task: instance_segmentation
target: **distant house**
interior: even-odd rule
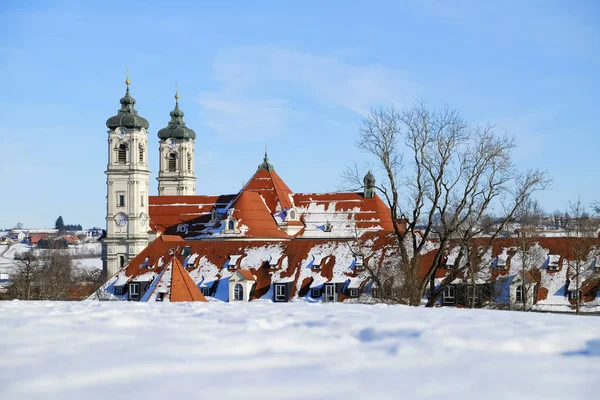
[[[0,239],[0,245],[9,245],[15,243],[15,241],[9,237],[7,236],[1,236]]]
[[[19,242],[25,240],[27,236],[27,234],[22,230],[21,230],[14,229],[9,232],[8,236],[14,240]]]
[[[40,241],[44,239],[48,239],[49,238],[49,234],[47,233],[35,233],[31,235],[29,239],[29,242],[31,246],[38,246]]]
[[[61,237],[57,240],[63,240],[67,245],[68,246],[76,246],[80,244],[80,240],[77,236],[71,235],[65,235]]]

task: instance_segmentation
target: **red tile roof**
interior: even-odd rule
[[[30,241],[31,244],[37,244],[40,240],[45,239],[46,239],[50,236],[48,234],[42,233],[38,233],[31,236]]]
[[[210,196],[149,196],[150,230],[158,232],[165,232],[169,227],[176,226],[183,222],[193,221],[197,223],[210,221],[210,213],[213,207],[221,208],[226,206],[237,196],[234,194],[230,195]]]
[[[275,171],[262,169],[256,172],[252,178],[248,182],[243,189],[243,191],[256,192],[260,193],[264,200],[271,214],[276,213],[278,203],[281,209],[290,208],[292,204],[289,196],[293,193]]]
[[[265,238],[288,239],[288,235],[280,229],[268,209],[260,194],[256,192],[248,191],[243,190],[230,208],[234,210],[232,215],[238,220],[239,224],[238,228],[243,229],[244,225],[248,229],[244,236],[255,238]]]
[[[207,300],[193,281],[178,259],[175,256],[172,260],[171,282],[170,291],[170,302],[180,302],[201,301],[206,302]]]
[[[251,281],[255,281],[256,279],[252,272],[248,270],[238,270],[238,271],[242,276],[245,279]]]

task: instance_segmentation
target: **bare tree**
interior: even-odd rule
[[[517,210],[515,216],[519,223],[517,243],[518,250],[517,251],[521,258],[521,268],[520,272],[522,291],[521,304],[520,308],[524,311],[528,311],[529,300],[534,294],[534,285],[527,284],[526,272],[530,272],[538,266],[536,264],[537,258],[533,257],[531,253],[531,249],[536,242],[536,239],[541,220],[543,216],[543,212],[537,201],[527,198],[520,206]]]
[[[68,289],[77,283],[74,277],[74,273],[72,259],[66,251],[56,250],[47,250],[35,252],[34,250],[30,250],[22,255],[15,263],[14,269],[10,276],[10,282],[7,288],[7,292],[6,297],[10,299],[33,300],[64,300],[68,299]]]
[[[598,244],[597,233],[600,227],[598,221],[590,216],[580,198],[577,201],[569,203],[569,210],[570,218],[565,228],[565,233],[568,238],[569,248],[572,258],[569,262],[567,277],[569,281],[569,292],[575,294],[570,298],[575,300],[575,306],[576,314],[579,314],[581,309],[582,285],[587,276],[587,272],[590,268],[590,264],[588,260],[591,253]]]
[[[373,110],[361,123],[358,147],[372,156],[384,174],[384,182],[376,187],[383,196],[390,208],[401,266],[401,277],[407,304],[419,305],[429,281],[441,263],[451,239],[459,237],[468,238],[481,234],[480,220],[495,208],[502,208],[504,214],[492,236],[496,237],[513,215],[522,202],[534,192],[545,188],[549,182],[545,173],[537,171],[517,172],[510,156],[515,145],[512,139],[494,134],[492,126],[472,127],[461,118],[457,111],[451,109],[429,110],[423,102],[406,110],[398,111],[394,108]],[[437,250],[431,265],[423,265],[422,257],[426,244],[432,240],[437,241]],[[346,184],[361,184],[360,177],[348,169],[345,175]],[[400,221],[402,214],[406,216],[405,223]]]
[[[10,275],[10,283],[6,290],[6,297],[9,299],[33,300],[34,280],[38,273],[40,268],[40,264],[38,259],[33,250],[24,253],[16,260]]]

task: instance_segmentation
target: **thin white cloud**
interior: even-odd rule
[[[274,136],[283,130],[292,116],[302,109],[336,107],[360,114],[367,113],[372,106],[393,104],[400,106],[407,104],[417,97],[420,87],[406,78],[398,71],[377,64],[357,64],[328,56],[322,56],[269,47],[243,47],[221,51],[216,57],[213,64],[214,77],[220,86],[219,90],[201,93],[198,100],[202,108],[205,123],[219,133],[231,138],[262,139]]]

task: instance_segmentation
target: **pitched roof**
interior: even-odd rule
[[[233,215],[238,221],[240,225],[240,230],[247,229],[243,236],[259,238],[273,238],[286,239],[290,237],[280,229],[267,207],[260,194],[256,192],[243,190],[230,208],[233,209]]]
[[[32,235],[30,239],[30,243],[32,244],[36,244],[37,243],[41,240],[43,239],[47,239],[49,236],[48,234],[44,233],[37,233],[33,235]]]
[[[183,267],[180,261],[175,256],[172,260],[171,285],[170,290],[170,301],[173,302],[207,301],[187,272]]]
[[[261,194],[271,214],[276,212],[278,204],[281,209],[289,208],[293,206],[289,196],[293,193],[290,189],[274,170],[263,169],[259,169],[246,184],[242,190],[250,192],[257,192]]]
[[[256,277],[254,275],[250,270],[245,269],[241,269],[235,271],[231,279],[233,279],[237,275],[241,277],[243,279],[250,281],[256,281]]]
[[[222,208],[227,206],[236,196],[236,194],[229,195],[209,196],[149,196],[149,204],[150,230],[158,232],[166,232],[169,228],[185,222],[198,223],[206,223],[210,221],[210,213],[213,207]]]

